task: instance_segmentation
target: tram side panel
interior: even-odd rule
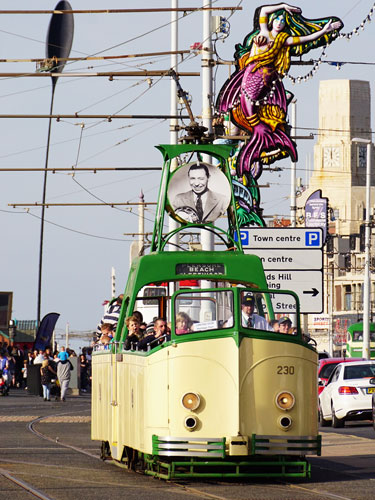
[[[92,415],[91,436],[92,440],[111,441],[112,431],[112,419],[111,392],[112,380],[111,355],[108,351],[104,353],[98,353],[92,356]]]
[[[168,358],[167,349],[163,348],[149,356],[123,354],[123,360],[118,367],[118,410],[117,431],[119,446],[118,450],[113,450],[118,456],[113,458],[121,459],[121,447],[126,446],[150,454],[152,450],[152,435],[156,433],[168,434]]]

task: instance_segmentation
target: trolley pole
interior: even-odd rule
[[[171,51],[172,51],[170,63],[171,63],[171,69],[178,72],[178,56],[177,52],[178,48],[178,10],[171,10]],[[170,77],[170,112],[171,116],[177,116],[178,110],[178,105],[177,86],[174,78]],[[170,144],[178,144],[178,121],[175,117],[170,120]],[[178,247],[179,238],[177,233],[170,238],[169,251],[176,251]],[[170,217],[169,218],[169,232],[173,231],[178,228],[179,223]],[[178,9],[178,0],[171,0],[171,9]],[[177,167],[177,162],[176,158],[171,161],[171,170],[174,171]]]
[[[211,32],[212,16],[211,12],[212,4],[212,0],[205,0],[203,7],[209,8],[203,11],[203,32],[202,55],[201,61],[202,71],[202,118],[203,126],[208,129],[208,133],[212,133],[212,45]],[[212,251],[214,248],[214,241],[212,233],[203,229],[201,231],[201,238],[202,250],[208,250]],[[211,162],[211,157],[207,157],[205,161]]]

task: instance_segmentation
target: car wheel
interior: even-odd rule
[[[330,422],[324,419],[323,416],[322,411],[320,405],[319,406],[318,411],[318,415],[319,425],[322,427],[328,427],[330,424]]]
[[[344,427],[345,421],[345,419],[344,418],[340,419],[336,416],[334,408],[332,403],[331,407],[332,417],[332,427],[335,428],[340,428]]]

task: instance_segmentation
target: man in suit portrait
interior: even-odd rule
[[[227,204],[224,196],[209,189],[208,185],[210,174],[207,165],[199,163],[190,166],[188,172],[188,177],[191,188],[191,190],[176,195],[174,199],[173,206],[176,213],[187,221],[189,216],[189,222],[203,223],[208,222],[213,222],[223,214],[227,207]]]

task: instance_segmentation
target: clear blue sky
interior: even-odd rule
[[[112,265],[116,271],[116,292],[121,293],[125,286],[129,264],[129,246],[132,239],[123,233],[138,232],[136,211],[103,207],[53,207],[46,210],[42,306],[42,315],[55,310],[61,314],[56,328],[63,331],[68,321],[72,330],[94,330],[102,312],[102,302],[110,296],[110,276]],[[43,173],[0,172],[0,222],[3,237],[0,266],[0,290],[14,292],[13,317],[19,319],[36,319],[37,288],[40,223],[40,208],[10,208],[7,203],[32,203],[41,201]],[[53,121],[49,167],[90,166],[161,166],[161,155],[152,146],[169,142],[169,128],[166,122],[136,120],[104,122],[86,119],[83,129],[78,120]],[[77,112],[89,114],[170,114],[169,79],[153,78],[152,85],[140,78],[116,78],[111,82],[106,78],[61,78],[57,84],[54,112],[64,114]],[[115,55],[170,50],[170,14],[76,14],[72,57],[92,55]],[[156,201],[160,172],[150,172],[146,175],[135,171],[107,173],[48,174],[47,200],[52,203],[93,203],[98,198],[107,202],[137,201],[141,188],[147,201]],[[44,167],[48,124],[46,119],[0,119],[1,138],[0,167]],[[0,59],[23,59],[44,57],[49,15],[4,15],[0,17]],[[323,63],[312,80],[296,86],[285,80],[285,86],[294,93],[298,101],[297,121],[302,135],[317,131],[319,80],[344,79],[374,80],[374,66],[346,64],[340,71]],[[51,84],[48,78],[5,78],[0,76],[0,114],[48,114],[50,105]],[[360,24],[372,7],[372,1],[334,0],[328,2],[303,0],[297,3],[307,18],[338,16],[345,22],[344,32],[348,32]],[[266,215],[288,215],[290,183],[289,160],[279,163],[284,172],[263,175],[260,184],[270,183],[271,187],[262,191],[262,205]],[[373,51],[375,16],[374,21],[350,41],[338,40],[327,51],[328,60],[375,62]],[[166,69],[170,67],[169,55],[156,58],[104,61],[81,61],[69,64],[64,71],[124,71],[138,69]],[[231,33],[224,43],[220,41],[215,46],[221,59],[232,59],[235,44],[240,42],[251,29],[254,10],[260,4],[244,0],[241,11],[230,17]],[[180,49],[188,49],[190,45],[202,39],[202,13],[185,16],[179,23]],[[193,96],[192,108],[195,115],[201,112],[200,78],[186,77],[181,80],[182,87]],[[299,174],[305,181],[306,157],[312,154],[314,141],[299,141]],[[139,2],[90,0],[90,9],[139,7]],[[58,1],[17,0],[16,9],[52,9]],[[0,72],[35,72],[35,63],[0,63]],[[180,71],[200,71],[200,56],[187,58],[180,66]],[[218,68],[215,85],[217,92],[228,76],[228,65]],[[170,7],[170,0],[143,0],[142,7]],[[151,231],[155,208],[151,207],[146,213],[146,230]],[[311,67],[293,66],[290,72],[293,76],[304,75]],[[89,4],[83,0],[71,0],[73,9],[85,9]],[[203,2],[179,0],[179,7],[200,6]],[[13,0],[2,0],[1,9],[8,10],[16,8]],[[212,2],[218,6],[238,5],[238,0]],[[319,58],[319,49],[306,55],[304,59]]]

